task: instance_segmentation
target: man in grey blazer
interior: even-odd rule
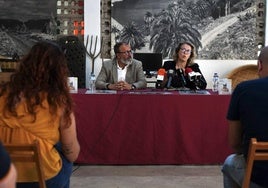
[[[133,59],[133,53],[130,46],[126,43],[122,42],[118,42],[120,43],[115,44],[114,49],[115,57],[111,60],[105,61],[103,64],[99,74],[96,80],[96,89],[122,90],[131,90],[143,88],[146,88],[147,84],[143,70],[142,63],[140,61]]]

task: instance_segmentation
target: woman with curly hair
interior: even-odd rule
[[[42,41],[35,44],[30,51],[20,62],[18,70],[10,76],[10,81],[1,85],[0,90],[0,137],[3,143],[32,143],[35,139],[39,142],[41,153],[41,158],[47,188],[68,188],[72,171],[72,164],[77,158],[80,150],[80,146],[77,139],[75,119],[73,112],[73,103],[71,98],[67,81],[68,77],[68,72],[67,61],[62,50],[56,43],[46,41]],[[26,187],[38,187],[38,179],[33,167],[25,163],[21,164],[17,163],[16,167],[18,174],[18,179],[17,188]]]

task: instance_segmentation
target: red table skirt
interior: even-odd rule
[[[230,97],[229,95],[179,95],[177,91],[169,94],[144,92],[137,92],[127,93],[123,92],[115,94],[86,94],[80,93],[72,95],[75,102],[75,111],[78,137],[81,147],[81,151],[76,163],[85,164],[192,164],[219,164],[223,162],[227,155],[231,153],[230,149],[227,142],[227,131],[228,127],[226,119],[226,113],[228,108]]]

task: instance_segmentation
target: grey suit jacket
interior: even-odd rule
[[[106,89],[107,84],[113,84],[117,82],[118,82],[117,65],[116,59],[114,57],[114,59],[106,61],[103,64],[99,74],[96,80],[96,88],[99,89]],[[135,85],[136,89],[142,88],[146,88],[147,84],[143,70],[142,66],[142,62],[141,62],[137,60],[133,59],[132,64],[130,64],[127,68],[126,76],[125,80],[127,83]]]

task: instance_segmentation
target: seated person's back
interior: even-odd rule
[[[10,81],[0,86],[0,137],[4,143],[32,143],[35,139],[39,142],[41,153],[41,160],[46,181],[47,188],[62,187],[68,186],[71,173],[72,173],[72,163],[78,156],[80,148],[76,135],[76,127],[73,112],[73,106],[67,82],[68,72],[67,62],[63,52],[58,45],[52,42],[47,42],[43,41],[35,44],[27,55],[20,61],[20,65],[17,71],[11,76]],[[18,172],[18,181],[23,183],[18,183],[17,186],[19,188],[24,186],[29,187],[36,185],[37,179],[37,174],[31,164],[24,163],[16,164]]]

